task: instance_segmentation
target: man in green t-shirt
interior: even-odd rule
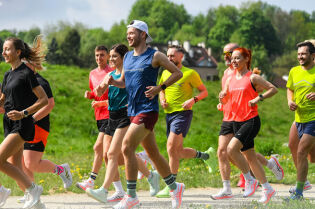
[[[193,148],[183,147],[183,139],[188,132],[193,115],[192,108],[194,104],[208,96],[207,89],[202,82],[198,73],[194,70],[183,66],[182,61],[184,54],[184,49],[178,46],[173,45],[168,48],[167,55],[168,59],[176,65],[183,73],[183,77],[175,83],[160,92],[160,102],[166,114],[167,134],[168,139],[167,144],[167,148],[169,159],[169,163],[172,175],[176,178],[179,166],[180,159],[185,158],[199,158],[205,160],[209,160],[209,154],[205,152],[201,152],[194,149]],[[159,84],[163,84],[171,74],[166,70],[164,70],[161,77]],[[169,197],[169,192],[168,187],[166,187],[155,196],[159,197]],[[198,89],[199,94],[193,97],[193,92],[194,88]]]
[[[300,66],[293,67],[290,71],[287,86],[287,96],[289,109],[295,112],[295,120],[300,140],[297,153],[297,176],[296,191],[289,199],[298,200],[303,198],[303,190],[308,171],[308,165],[307,156],[312,148],[315,144],[315,66],[314,62],[315,54],[315,48],[311,42],[302,42],[297,45],[298,49],[297,56]]]

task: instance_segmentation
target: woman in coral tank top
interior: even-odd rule
[[[234,135],[227,148],[229,157],[234,160],[237,166],[242,172],[246,181],[245,185],[244,198],[254,194],[258,186],[258,181],[251,176],[249,170],[248,164],[249,165],[254,174],[263,186],[263,194],[259,202],[267,204],[271,198],[275,194],[275,190],[271,187],[267,181],[264,170],[257,159],[254,147],[254,139],[258,133],[260,128],[260,121],[257,104],[258,102],[270,97],[277,93],[276,87],[257,74],[252,73],[250,69],[251,59],[251,51],[244,48],[236,48],[232,54],[232,65],[235,70],[235,74],[230,77],[227,81],[224,89],[219,96],[222,103],[229,101],[233,119],[233,127]],[[264,93],[259,95],[257,89],[260,93],[261,89],[267,90]]]

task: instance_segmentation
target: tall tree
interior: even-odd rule
[[[75,29],[71,29],[66,35],[63,42],[61,42],[60,47],[61,54],[61,58],[60,58],[63,64],[70,65],[76,65],[80,66],[80,61],[78,58],[80,47],[80,36],[79,32]]]

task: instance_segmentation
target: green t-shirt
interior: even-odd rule
[[[179,80],[170,86],[165,89],[165,97],[167,104],[168,102],[168,107],[163,111],[166,113],[170,113],[178,111],[184,111],[184,108],[182,108],[182,104],[187,100],[191,98],[192,98],[193,92],[193,88],[195,88],[199,87],[202,83],[202,82],[199,75],[195,70],[187,68],[183,66],[182,66],[181,70],[183,74],[183,77]],[[168,70],[164,70],[161,77],[159,84],[161,84],[168,79],[168,78],[171,74]]]
[[[297,67],[293,67],[290,71],[289,76],[287,83],[287,88],[288,88],[294,91],[294,101],[298,106],[297,110],[295,112],[295,121],[300,123],[304,123],[308,122],[313,121],[315,120],[315,101],[312,101],[306,98],[306,95],[312,92],[315,92],[315,66],[312,68],[308,70],[304,70],[301,66],[295,66]]]

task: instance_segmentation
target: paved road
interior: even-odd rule
[[[251,202],[257,200],[261,197],[262,189],[260,188],[251,198],[242,198],[242,191],[238,188],[233,188],[233,194],[235,195],[233,199],[216,201],[209,198],[209,194],[214,194],[218,192],[220,188],[199,188],[197,189],[187,189],[184,194],[183,203],[181,208],[225,208],[223,209],[232,208],[245,208],[255,203]],[[61,194],[42,196],[40,200],[45,204],[47,209],[101,209],[112,208],[113,203],[103,204],[98,202],[84,194],[64,193],[66,194]],[[141,204],[139,208],[154,209],[167,209],[171,207],[171,202],[170,198],[160,198],[150,197],[148,191],[141,191],[137,193]],[[280,202],[283,198],[288,196],[288,191],[290,186],[279,184],[273,185],[277,192],[276,196],[273,200],[273,202]],[[22,207],[22,205],[16,202],[19,197],[14,196],[8,198],[7,202],[3,208],[12,209],[17,209]],[[305,192],[304,196],[315,202],[315,189]]]

